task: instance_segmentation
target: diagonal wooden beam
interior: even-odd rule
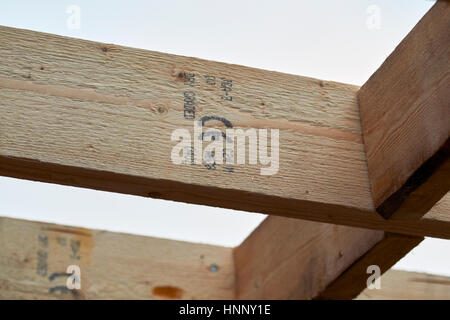
[[[421,218],[440,199],[450,190],[450,60],[449,52],[450,42],[450,1],[438,1],[398,46],[382,65],[361,88],[358,93],[363,131],[369,171],[369,176],[376,210],[385,218],[395,215],[403,215],[412,219]]]
[[[331,299],[354,299],[366,286],[368,276],[367,267],[371,265],[378,265],[383,273],[420,242],[424,238],[399,235],[388,235],[381,231],[377,231],[276,217],[270,216],[234,251],[235,267],[236,272],[237,298],[242,299],[310,299],[314,298]]]
[[[209,61],[92,42],[0,26],[0,175],[208,205],[409,234],[450,238],[450,216],[446,197],[443,205],[437,206],[421,219],[412,221],[408,218],[385,221],[376,214],[370,189],[357,100],[358,87],[354,86]],[[193,102],[195,106],[195,119],[209,119],[206,124],[222,128],[230,125],[234,128],[280,129],[279,170],[275,175],[260,175],[261,166],[247,164],[233,166],[177,165],[171,162],[171,151],[176,143],[170,140],[174,129],[193,129]]]
[[[335,299],[344,300],[356,298],[361,292],[367,288],[367,280],[369,276],[367,272],[368,267],[374,265],[379,267],[382,274],[388,270],[399,260],[422,241],[423,238],[404,235],[385,233],[383,239],[379,242],[358,259],[323,291],[315,298],[322,299]]]

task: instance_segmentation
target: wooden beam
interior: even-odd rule
[[[398,235],[392,236],[386,236],[384,232],[313,222],[270,216],[236,249],[234,253],[237,287],[236,291],[238,299],[310,299],[319,297],[329,299],[337,299],[341,298],[352,299],[358,295],[366,286],[366,281],[369,276],[366,271],[368,266],[374,264],[379,265],[383,272],[389,268],[424,238]],[[349,281],[352,276],[354,281]]]
[[[450,190],[450,75],[449,71],[450,67],[449,49],[450,45],[450,2],[438,1],[413,29],[381,66],[362,87],[358,93],[363,131],[371,186],[376,209],[383,217],[388,218],[394,214],[407,216],[411,219],[421,218],[440,199]]]
[[[268,218],[236,249],[222,247],[65,226],[0,217],[0,299],[235,299],[311,299],[347,274],[345,270],[351,269],[355,262],[366,258],[375,249],[385,242],[384,232],[272,216]],[[81,290],[69,290],[65,287],[68,276],[66,270],[69,265],[78,265],[81,271]],[[406,245],[400,250],[385,246],[382,252],[392,260],[400,258],[410,247],[410,242],[402,242],[401,237],[399,242],[394,244],[394,248]],[[364,289],[358,284],[348,283],[345,292],[359,290]],[[385,259],[373,259],[369,262],[386,266]],[[364,269],[361,275],[354,273],[355,278],[369,277]]]
[[[360,300],[450,300],[450,277],[449,277],[397,270],[388,270],[381,278],[381,288],[378,290],[373,290],[366,289],[355,299]]]
[[[365,254],[358,259],[323,291],[319,294],[317,298],[322,299],[329,299],[344,300],[356,298],[367,286],[367,279],[371,274],[367,274],[367,268],[372,265],[379,266],[381,274],[388,270],[399,260],[422,241],[423,238],[404,235],[386,233],[381,241],[374,246]]]
[[[234,270],[232,249],[223,247],[109,232],[5,218],[0,218],[0,299],[230,299],[234,298]],[[69,290],[66,287],[67,276],[66,271],[69,265],[78,265],[81,270],[81,290]]]
[[[402,233],[450,238],[450,215],[439,206],[419,220],[404,219],[385,221],[376,214],[372,199],[363,144],[357,99],[358,87],[354,86],[215,62],[117,46],[4,27],[0,27],[0,158],[0,175],[208,205]],[[220,128],[230,124],[235,128],[264,128],[280,130],[279,171],[274,176],[260,175],[260,165],[237,165],[230,169],[225,166],[176,165],[171,162],[171,151],[176,142],[171,142],[172,130],[180,128],[192,130],[192,103],[195,103],[195,119],[220,119],[206,123]]]

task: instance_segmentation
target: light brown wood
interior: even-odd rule
[[[322,291],[357,259],[368,251],[383,238],[385,232],[292,219],[273,216],[269,216],[234,252],[237,288],[237,298],[242,299],[312,299]]]
[[[223,247],[154,238],[64,226],[6,218],[0,218],[0,299],[230,299],[234,298],[234,270],[232,249]],[[81,290],[69,290],[65,287],[68,275],[64,274],[69,265],[78,265],[81,270]]]
[[[236,291],[238,299],[311,299],[319,296],[329,299],[339,299],[345,295],[347,300],[357,296],[366,287],[366,280],[369,276],[366,272],[366,268],[373,263],[379,265],[382,271],[386,271],[424,238],[397,235],[390,237],[386,237],[384,232],[378,231],[270,216],[234,251],[237,287]],[[335,291],[337,283],[339,291]]]
[[[367,286],[367,280],[372,274],[367,272],[368,266],[379,266],[381,274],[388,270],[399,260],[422,241],[424,238],[404,235],[385,233],[383,240],[379,242],[357,260],[337,278],[322,292],[316,297],[320,299],[327,299],[344,300],[356,298]]]
[[[449,277],[397,270],[390,270],[381,276],[381,287],[379,290],[371,289],[373,290],[366,289],[355,299],[360,300],[450,300],[450,279]]]
[[[450,2],[438,1],[398,46],[382,65],[361,88],[358,93],[363,131],[368,163],[369,175],[375,206],[380,214],[386,218],[394,215],[405,215],[412,219],[421,218],[441,198],[450,190],[450,34]]]
[[[383,246],[385,239],[384,232],[271,216],[266,219],[241,245],[234,249],[222,247],[65,226],[0,217],[0,299],[236,299],[311,299],[328,290],[329,285],[340,281],[348,286],[343,288],[345,293],[356,292],[355,296],[364,289],[359,283],[347,283],[348,270],[353,270],[353,276],[359,279],[368,278],[364,269],[362,275],[356,274],[354,266],[359,260],[378,263],[387,268],[383,254],[387,256],[390,263],[406,254],[411,247],[409,242],[402,242],[403,236],[392,246]],[[69,265],[78,265],[81,270],[81,290],[69,290],[65,287],[68,276],[66,270]],[[367,256],[374,257],[373,250],[378,252],[377,259],[367,260]],[[333,295],[326,298],[337,298]]]
[[[209,61],[92,42],[0,26],[0,174],[7,176],[215,206],[410,234],[450,238],[450,219],[448,211],[434,210],[418,221],[401,220],[385,221],[375,213],[370,188],[361,130],[357,97],[359,87]],[[197,93],[195,117],[216,116],[226,119],[236,128],[264,128],[280,130],[280,160],[278,173],[271,176],[260,176],[260,165],[234,166],[234,172],[230,172],[220,165],[213,171],[202,165],[174,165],[170,158],[172,148],[176,143],[170,140],[172,131],[177,128],[192,129],[193,122],[184,118],[184,94],[187,90]],[[222,87],[221,77],[232,81],[231,101],[223,99],[228,97]],[[189,86],[188,74],[196,74],[195,86]],[[216,85],[209,84],[204,75],[216,76]],[[223,122],[209,121],[208,125],[223,126]]]

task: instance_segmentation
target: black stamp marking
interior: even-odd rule
[[[207,121],[215,120],[218,121],[222,122],[227,128],[231,128],[233,127],[231,122],[228,120],[222,117],[216,116],[205,116],[200,119],[200,120],[203,127]]]
[[[38,247],[40,247],[37,252],[37,260],[36,273],[41,276],[46,276],[48,272],[48,253],[47,251],[49,243],[48,237],[47,235],[39,234],[38,237]]]
[[[225,118],[217,116],[205,116],[200,119],[202,126],[209,121],[218,121],[223,123],[226,128],[234,128],[231,122]],[[209,170],[216,170],[217,165],[215,161],[215,154],[212,150],[212,152],[206,153],[205,155],[207,162],[204,166]],[[201,136],[197,138],[204,141],[204,138],[210,136],[212,141],[219,138],[217,136],[217,132],[202,132]],[[228,162],[229,160],[234,158],[234,151],[229,149],[229,153],[224,147],[223,151],[223,155],[224,163]],[[227,137],[225,132],[221,131],[221,135],[224,140],[231,143],[234,142],[228,137]],[[224,167],[222,171],[230,173],[234,172],[234,168],[230,167]]]
[[[48,236],[44,235],[38,235],[38,241],[40,246],[46,248],[48,247]]]
[[[36,273],[41,276],[46,276],[48,272],[48,254],[47,252],[42,250],[38,250],[37,255],[37,266]]]
[[[228,120],[222,117],[214,116],[205,116],[200,119],[203,128],[206,122],[214,120],[222,122],[225,126],[227,128],[233,128],[232,123]],[[198,138],[203,141],[205,137],[207,137],[211,136],[211,140],[213,141],[217,138],[215,132],[202,132],[201,136]],[[228,139],[225,132],[221,132],[222,137],[225,141],[232,142],[229,138]]]
[[[59,277],[67,277],[71,275],[70,273],[60,272],[55,272],[50,275],[48,279],[51,281],[52,281]]]
[[[205,81],[208,85],[215,86],[216,84],[216,80],[215,76],[208,75],[204,75]]]
[[[81,243],[80,242],[79,240],[73,240],[71,239],[70,241],[70,245],[72,253],[71,252],[70,258],[77,260],[80,260],[80,255],[79,257]]]
[[[58,237],[57,236],[56,241],[59,245],[64,246],[66,245],[66,239],[64,238]]]
[[[193,87],[195,83],[195,74],[193,73],[186,73],[185,71],[184,76],[184,84],[189,86]]]
[[[223,95],[221,96],[222,100],[231,101],[232,101],[232,97],[231,93],[232,89],[232,80],[221,78],[221,90],[223,91]]]
[[[196,97],[195,92],[191,91],[185,91],[184,94],[184,118],[190,120],[195,119],[195,107]]]

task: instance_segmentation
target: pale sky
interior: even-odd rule
[[[208,59],[324,79],[362,85],[434,3],[426,0],[367,1],[361,0],[281,1],[237,1],[233,0],[219,1],[135,1],[39,1],[1,0],[0,5],[0,25],[10,26],[97,41]],[[263,219],[262,215],[91,190],[0,177],[0,215],[26,219],[167,238],[231,246],[239,244]],[[394,267],[407,270],[440,274],[450,276],[450,241],[428,238]],[[80,8],[80,29],[69,28],[67,21],[70,15],[67,10],[71,4]],[[379,12],[379,19],[373,20],[373,12]]]

